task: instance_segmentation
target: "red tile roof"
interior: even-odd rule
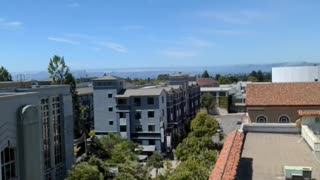
[[[210,180],[232,180],[236,179],[237,171],[240,159],[243,142],[244,138],[244,134],[236,131],[229,134],[226,140],[222,150],[220,154],[209,179]]]
[[[299,116],[320,116],[320,110],[299,110],[298,113]]]
[[[248,84],[246,90],[246,105],[249,106],[320,106],[320,83],[313,82],[309,83],[256,83]]]
[[[219,83],[215,80],[211,78],[198,78],[196,81],[199,86],[202,87],[215,87],[219,86]]]

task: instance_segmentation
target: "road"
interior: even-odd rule
[[[244,113],[233,113],[235,114],[230,114],[217,116],[213,116],[216,118],[220,125],[223,129],[223,133],[227,135],[231,132],[236,130],[240,128],[241,125],[239,125],[238,126],[237,121],[242,121],[243,117],[244,117]]]

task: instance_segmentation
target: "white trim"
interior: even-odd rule
[[[262,118],[263,116],[266,120],[265,124],[266,122],[267,124],[268,120],[267,116],[266,116],[262,114],[261,114],[257,116],[256,119],[256,123],[260,123],[262,122],[258,122],[258,118],[262,116]]]
[[[287,117],[289,121],[286,123],[291,123],[291,119],[290,116],[286,115],[287,114],[283,114],[279,116],[278,119],[278,123],[280,123],[280,118],[283,117]]]

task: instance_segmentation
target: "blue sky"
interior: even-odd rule
[[[302,61],[319,62],[320,54],[320,21],[320,1],[314,0],[253,0],[249,1],[233,0],[74,0],[31,0],[0,0],[0,64],[13,72],[46,70],[49,59],[55,54],[64,56],[67,63],[73,70],[84,69],[141,67],[205,66],[256,63],[291,62]]]

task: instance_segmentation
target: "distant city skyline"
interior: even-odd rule
[[[50,58],[56,54],[64,57],[71,70],[111,68],[163,67],[196,66],[216,66],[236,64],[256,64],[286,62],[319,62],[320,53],[317,48],[320,44],[320,26],[317,22],[320,15],[318,9],[320,2],[313,0],[307,2],[295,0],[282,0],[256,1],[252,0],[220,1],[205,0],[201,1],[139,0],[141,1],[117,0],[105,1],[101,0],[89,1],[80,0],[34,1],[23,1],[14,0],[0,2],[1,11],[0,16],[0,65],[5,67],[11,72],[38,71],[46,70]]]

